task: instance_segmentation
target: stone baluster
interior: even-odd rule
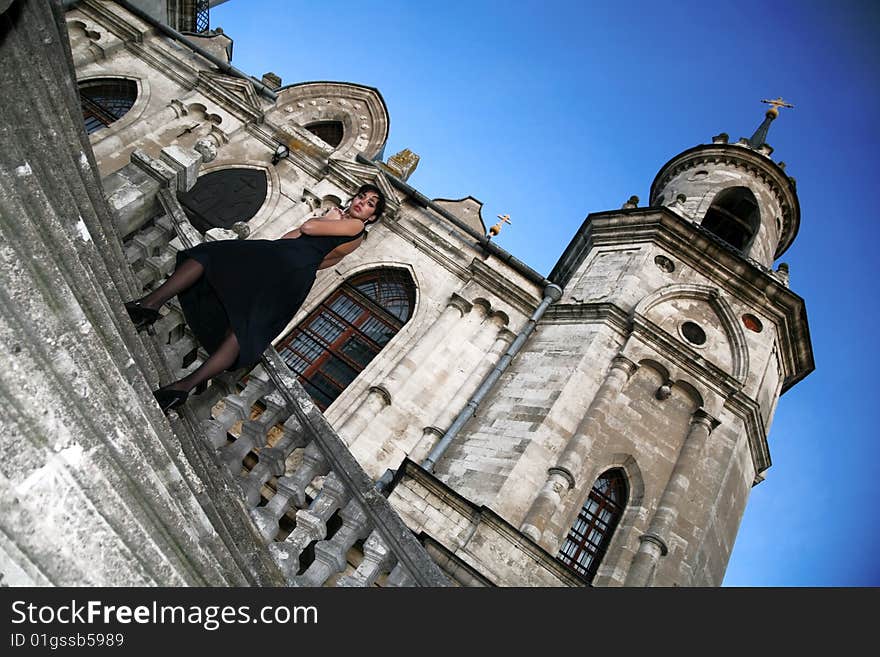
[[[322,586],[330,576],[345,570],[347,563],[346,554],[356,541],[367,536],[371,529],[368,523],[366,515],[355,501],[350,501],[340,512],[343,524],[330,540],[324,540],[315,545],[315,559],[303,575],[295,578],[295,582],[298,586],[309,587]]]
[[[249,418],[244,420],[238,439],[233,442],[221,448],[220,452],[222,460],[234,475],[238,475],[242,467],[242,462],[247,455],[255,449],[262,449],[266,444],[268,432],[279,420],[286,411],[286,407],[283,401],[277,394],[270,394],[263,398],[266,408],[259,418],[254,420]]]
[[[349,493],[344,484],[332,471],[326,478],[321,491],[308,510],[300,509],[296,515],[296,527],[283,542],[270,544],[269,549],[280,569],[291,585],[299,569],[299,558],[303,550],[312,542],[320,540],[326,536],[326,522],[349,498]]]
[[[276,493],[265,506],[251,509],[251,515],[262,537],[267,543],[275,539],[280,529],[280,519],[287,511],[291,499],[297,495],[297,482],[291,477],[281,477],[276,480]]]
[[[295,508],[302,509],[306,507],[306,489],[316,477],[329,473],[329,465],[324,455],[315,442],[309,442],[303,453],[303,460],[299,467],[290,475],[282,478],[285,486],[291,490]]]
[[[202,421],[202,430],[207,439],[214,449],[218,449],[226,444],[228,431],[238,421],[249,417],[251,408],[255,401],[269,392],[272,388],[271,384],[251,375],[245,387],[240,393],[224,397],[224,406],[217,417]]]
[[[253,509],[259,503],[262,486],[273,476],[279,477],[284,474],[286,460],[294,449],[304,446],[307,440],[298,422],[294,417],[289,417],[282,429],[282,435],[273,447],[263,448],[259,453],[259,460],[249,473],[241,476],[239,480],[248,506]]]
[[[377,531],[373,531],[364,543],[364,556],[363,560],[356,570],[350,575],[340,578],[339,587],[371,587],[380,575],[389,570],[397,562],[393,554],[385,545]]]

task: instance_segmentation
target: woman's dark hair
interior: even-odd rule
[[[380,219],[386,207],[386,199],[384,193],[375,185],[369,183],[362,185],[357,191],[355,195],[370,192],[374,192],[378,197],[378,199],[374,213],[368,222],[364,222],[368,225],[374,223]]]

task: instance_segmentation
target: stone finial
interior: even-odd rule
[[[638,196],[633,195],[622,205],[622,209],[634,209],[638,207],[639,200]]]
[[[405,181],[416,169],[420,159],[419,156],[408,149],[404,149],[389,158],[382,166],[395,176],[400,179]]]
[[[784,262],[780,262],[775,273],[777,278],[788,288],[790,281],[790,273],[789,264]]]
[[[268,72],[263,75],[261,80],[263,84],[271,89],[277,89],[281,87],[282,83],[282,78],[272,72]]]
[[[245,239],[249,236],[251,231],[250,227],[247,223],[242,221],[239,221],[234,223],[231,229],[238,237],[238,239]]]
[[[209,162],[215,159],[217,155],[217,147],[213,141],[207,138],[200,138],[195,144],[193,148],[201,155],[203,164]]]
[[[712,137],[712,144],[727,144],[729,140],[729,135],[723,132],[719,134]]]

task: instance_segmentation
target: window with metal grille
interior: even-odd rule
[[[134,104],[137,97],[137,84],[132,80],[120,78],[101,78],[82,82],[78,84],[84,123],[89,135],[107,126],[125,115]]]
[[[557,556],[558,560],[579,574],[592,581],[610,543],[612,536],[627,503],[628,491],[625,474],[618,468],[606,472],[598,478]]]
[[[744,187],[736,187],[727,189],[719,193],[712,203],[703,220],[701,225],[738,250],[744,250],[757,232],[760,220],[760,215],[757,202],[752,192]]]
[[[393,269],[382,269],[363,273],[346,281],[326,299],[304,320],[277,344],[276,349],[320,408],[324,411],[372,360],[409,319],[414,309],[415,285],[407,272]]]

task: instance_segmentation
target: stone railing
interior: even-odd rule
[[[217,452],[219,460],[236,476],[249,513],[283,574],[291,586],[371,586],[379,580],[386,586],[446,586],[450,583],[351,454],[272,347],[265,352],[261,366],[252,371],[242,392],[226,396],[212,417],[202,422],[206,439]],[[363,558],[355,568],[349,565],[348,554],[357,541],[363,541]],[[301,556],[310,546],[315,556],[309,565],[301,566]],[[259,402],[266,410],[252,419],[252,409]],[[245,463],[256,453],[258,461],[248,470]],[[292,530],[283,527],[292,517],[296,523]],[[261,506],[264,495],[269,501]]]
[[[449,581],[366,474],[273,348],[265,351],[261,366],[250,372],[243,390],[237,392],[236,377],[226,376],[190,403],[198,416],[211,415],[201,424],[206,441],[237,482],[252,519],[287,582],[293,586],[371,586],[378,581],[384,586],[448,586]],[[202,240],[201,235],[192,227],[169,186],[156,191],[163,215],[142,233],[136,233],[127,243],[145,253],[166,253],[180,247],[187,248]],[[168,339],[167,331],[158,334],[172,370],[182,371],[176,343],[187,338]],[[356,568],[349,567],[348,555],[357,542],[362,541],[362,558]],[[164,270],[158,266],[140,279],[147,287],[159,282]],[[315,556],[303,571],[300,557],[306,552]],[[251,417],[257,403],[266,409],[256,418]],[[217,405],[218,393],[228,392]],[[355,559],[361,556],[360,550],[352,551]]]

